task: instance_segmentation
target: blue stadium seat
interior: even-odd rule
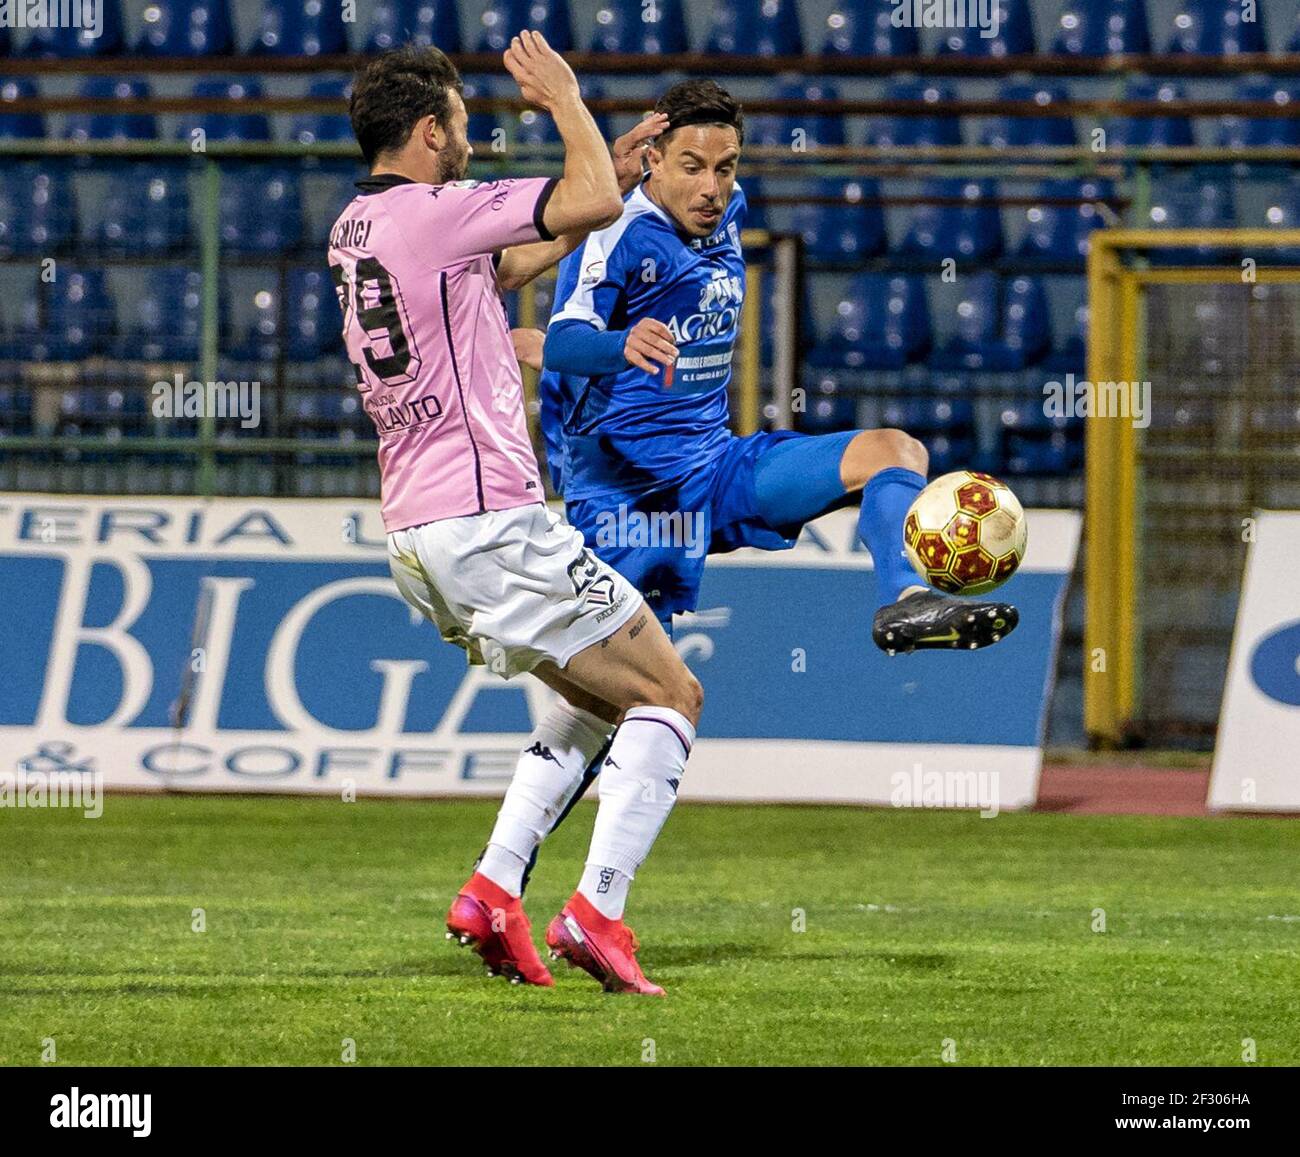
[[[898,7],[890,0],[837,0],[827,18],[827,31],[822,51],[826,56],[868,56],[895,57],[918,56],[921,50],[918,30],[911,27],[895,27],[891,17]]]
[[[1153,228],[1231,228],[1235,222],[1235,213],[1231,183],[1223,180],[1221,174],[1209,169],[1205,174],[1195,173],[1156,183],[1153,191],[1146,224]],[[1226,251],[1204,247],[1153,250],[1149,256],[1153,264],[1168,265],[1194,265],[1221,260]]]
[[[1082,419],[1050,418],[1045,415],[1041,399],[1009,403],[1000,411],[1001,440],[1001,462],[994,467],[1007,478],[1063,475],[1077,470],[1082,461],[1083,441]]]
[[[1287,229],[1300,229],[1300,178],[1293,177],[1291,182],[1279,190],[1276,196],[1269,198],[1269,202],[1264,211],[1264,220],[1259,223],[1268,228]],[[1300,247],[1271,247],[1261,251],[1261,259],[1291,265],[1300,264]]]
[[[184,57],[229,55],[236,50],[229,0],[154,0],[142,9],[143,29],[136,46],[136,53],[148,56]]]
[[[962,143],[960,118],[948,114],[943,107],[956,98],[951,86],[937,82],[916,79],[900,78],[890,82],[886,89],[885,99],[896,101],[916,101],[933,108],[933,115],[913,116],[884,116],[873,118],[867,124],[866,140],[868,144],[883,147],[921,147],[958,145]]]
[[[219,226],[221,246],[230,252],[245,254],[277,255],[299,248],[303,237],[301,198],[297,171],[280,165],[245,164],[227,165],[222,174],[219,202]]]
[[[1003,248],[1003,235],[999,209],[992,201],[996,194],[995,182],[988,179],[937,178],[927,180],[923,187],[923,196],[959,200],[967,203],[954,205],[938,204],[918,206],[899,250],[902,254],[939,260],[950,257],[970,261],[987,261],[1000,255]]]
[[[157,136],[154,116],[122,112],[91,113],[67,116],[63,134],[66,139],[76,141],[99,140],[149,140]],[[95,99],[146,99],[150,94],[149,86],[142,78],[130,77],[91,76],[82,85],[80,91],[82,96]]]
[[[970,467],[974,453],[975,428],[973,407],[969,401],[957,398],[938,397],[934,398],[896,398],[886,401],[881,410],[880,425],[900,429],[918,438],[926,447],[930,460],[930,474],[937,475],[956,469]]]
[[[762,179],[756,176],[746,175],[740,183],[746,198],[746,211],[745,228],[758,229],[766,229],[768,225],[766,201],[766,192]]]
[[[116,311],[102,268],[76,271],[63,270],[55,281],[38,283],[37,295],[26,304],[18,335],[27,342],[27,359],[33,361],[76,361],[109,352],[116,326]]]
[[[123,16],[119,0],[98,0],[102,23],[99,35],[93,35],[93,28],[63,27],[36,30],[27,43],[24,54],[28,56],[59,59],[110,56],[122,53],[125,48]]]
[[[1045,204],[1030,207],[1026,210],[1027,230],[1014,256],[1021,260],[1054,264],[1082,264],[1088,254],[1090,232],[1106,224],[1102,211],[1095,203],[1084,203],[1072,206]],[[1105,180],[1056,179],[1043,182],[1037,193],[1046,199],[1074,197],[1104,201],[1114,196],[1112,183]]]
[[[0,169],[0,255],[39,256],[66,251],[74,242],[78,233],[76,204],[68,168],[55,159],[21,163]]]
[[[230,357],[241,362],[268,363],[277,361],[281,353],[282,328],[284,323],[281,306],[281,280],[272,269],[258,269],[261,279],[251,293],[252,317],[245,328],[238,334],[229,346]]]
[[[1042,359],[1050,349],[1052,340],[1049,309],[1042,283],[1029,277],[1014,277],[1002,283],[992,272],[984,272],[962,279],[963,292],[957,310],[956,332],[929,360],[935,370],[999,372],[1010,372],[1020,370]]]
[[[846,142],[844,118],[840,114],[817,115],[799,115],[757,114],[746,119],[746,144],[789,150],[792,161],[798,159],[796,151],[824,146],[843,146]],[[777,85],[775,97],[782,100],[836,100],[840,96],[834,86],[827,82],[811,80],[787,80]]]
[[[318,179],[316,198],[305,197],[308,220],[305,235],[305,245],[309,250],[320,251],[327,247],[330,231],[345,208],[359,194],[354,182],[361,174],[356,166],[349,161],[346,168],[341,165],[336,169],[324,170]]]
[[[592,51],[632,54],[663,55],[684,53],[690,50],[682,0],[656,0],[649,6],[642,0],[604,0],[596,14],[596,27],[591,44]]]
[[[1078,380],[1086,376],[1089,323],[1089,310],[1086,299],[1087,284],[1082,278],[1077,283],[1076,296],[1079,302],[1075,307],[1073,322],[1069,333],[1049,351],[1042,364],[1044,370],[1059,375],[1073,373]]]
[[[117,172],[105,195],[94,240],[97,250],[111,255],[159,257],[185,249],[190,239],[188,173],[184,164],[134,164]]]
[[[714,0],[705,52],[712,55],[735,56],[798,56],[803,54],[803,42],[796,0]]]
[[[382,52],[408,44],[423,46],[435,45],[449,54],[462,51],[460,16],[457,0],[381,0],[375,5],[370,34],[365,47],[367,53]]]
[[[127,360],[197,362],[200,355],[203,310],[201,273],[196,270],[174,267],[155,267],[144,271],[142,288],[131,302],[131,313],[124,321],[123,334],[118,344],[117,356]],[[229,334],[228,292],[219,292],[218,296],[219,330],[223,345]]]
[[[312,361],[328,353],[342,350],[342,322],[337,297],[328,270],[323,266],[290,269],[286,279],[286,334],[285,352],[288,359],[298,361]]]
[[[807,399],[805,411],[799,415],[798,425],[801,432],[809,434],[829,433],[856,428],[859,424],[857,417],[859,394],[857,390],[843,387],[837,377],[827,374],[815,377]]]
[[[835,318],[830,330],[816,345],[808,358],[813,365],[853,370],[874,369],[900,369],[910,363],[924,359],[930,350],[933,339],[927,291],[923,277],[913,275],[864,273],[856,276],[835,306]]]
[[[4,104],[18,99],[34,98],[40,94],[36,84],[30,77],[18,77],[0,81],[0,139],[37,139],[45,136],[43,117],[35,113],[9,114],[3,111]]]
[[[1058,54],[1088,57],[1101,57],[1118,54],[1148,54],[1152,50],[1145,0],[1068,0],[1060,15],[1057,34],[1053,44],[1053,51]]]
[[[1168,53],[1213,56],[1230,56],[1246,53],[1267,53],[1264,29],[1264,0],[1255,0],[1255,19],[1246,21],[1241,4],[1222,0],[1181,0],[1174,18],[1175,29],[1167,48]]]
[[[981,144],[998,148],[1015,147],[1074,146],[1077,141],[1073,119],[1062,117],[1007,116],[995,120],[981,136]],[[1069,100],[1068,94],[1061,84],[1041,82],[1012,82],[1005,85],[999,94],[999,99],[1029,103],[1043,108]]]
[[[523,29],[533,29],[541,32],[551,47],[562,53],[572,51],[574,46],[568,0],[489,0],[480,16],[482,30],[477,45],[477,51],[496,53],[504,52],[513,36]]]
[[[349,51],[342,5],[315,0],[275,0],[263,6],[258,32],[249,50],[253,55],[308,56],[345,54]]]
[[[265,115],[227,112],[197,114],[190,122],[188,118],[177,126],[178,139],[188,139],[192,127],[201,127],[208,141],[269,141],[271,137],[269,121]],[[231,76],[227,77],[206,77],[196,82],[193,92],[194,97],[239,100],[246,98],[259,98],[264,95],[261,83],[256,77]]]
[[[994,34],[986,36],[980,27],[964,27],[948,29],[939,43],[939,53],[981,58],[997,58],[1012,55],[1028,55],[1035,52],[1035,40],[1029,0],[996,0],[1000,17]]]
[[[1194,145],[1192,121],[1184,116],[1156,116],[1152,117],[1120,117],[1112,119],[1107,128],[1108,143],[1112,146],[1118,145],[1130,147],[1181,147]],[[1129,82],[1126,95],[1129,100],[1166,102],[1185,99],[1185,93],[1176,82],[1147,79],[1134,79]]]
[[[845,180],[841,178],[825,178],[817,181],[810,192],[813,198],[834,198],[834,203],[824,204],[811,200],[801,202],[792,213],[792,228],[803,237],[806,255],[812,263],[825,265],[856,264],[886,251],[887,241],[883,209],[879,203],[880,191],[875,179]]]
[[[1300,117],[1268,117],[1226,116],[1220,120],[1219,143],[1221,147],[1235,149],[1300,146]],[[1238,100],[1296,108],[1300,93],[1300,86],[1294,82],[1264,77],[1244,78],[1236,87],[1233,97]]]
[[[529,109],[519,114],[515,137],[518,143],[530,145],[558,144],[561,140],[553,119],[549,114],[539,110]],[[580,81],[580,89],[585,100],[602,99],[605,95],[604,89],[598,80],[585,78]],[[614,135],[608,113],[592,114],[603,136],[608,140],[612,140]]]
[[[23,388],[7,385],[0,385],[0,438],[28,436],[33,432],[33,408],[31,391]]]
[[[304,144],[347,141],[352,139],[350,120],[346,113],[305,113],[295,117],[290,130],[291,140]],[[307,95],[313,98],[346,100],[351,90],[351,79],[339,77],[314,79],[309,85]]]
[[[1300,10],[1298,10],[1296,16],[1296,26],[1291,38],[1288,42],[1287,47],[1287,51],[1295,53],[1300,53]]]
[[[8,25],[0,26],[0,56],[7,56],[11,54],[13,49],[13,43],[11,33]]]
[[[476,143],[487,142],[493,140],[493,134],[500,127],[495,113],[489,112],[469,112],[467,134],[470,141]],[[462,76],[463,96],[467,101],[477,97],[487,98],[493,95],[492,79],[483,76],[469,75]]]

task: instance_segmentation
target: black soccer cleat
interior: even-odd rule
[[[1010,604],[999,602],[981,602],[955,598],[927,590],[920,591],[881,608],[874,614],[872,635],[874,642],[889,655],[923,649],[978,649],[996,643],[1016,629],[1019,619],[1018,610]]]

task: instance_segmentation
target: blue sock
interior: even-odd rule
[[[902,467],[890,467],[872,476],[863,490],[858,527],[859,539],[872,555],[876,574],[880,606],[896,602],[907,587],[926,584],[907,559],[903,549],[903,527],[908,509],[927,482],[922,475]]]

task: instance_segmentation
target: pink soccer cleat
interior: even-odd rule
[[[613,920],[603,915],[580,893],[575,893],[549,925],[545,938],[553,959],[566,959],[571,966],[580,967],[600,982],[606,992],[622,992],[661,996],[665,995],[664,989],[648,981],[635,958],[640,945],[633,931],[621,920]]]
[[[514,897],[477,871],[462,888],[450,907],[447,917],[447,938],[474,949],[486,964],[489,976],[504,975],[514,984],[530,984],[548,987],[554,985],[554,980],[532,942],[530,925],[519,898]]]

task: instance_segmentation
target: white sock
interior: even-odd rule
[[[696,731],[684,716],[670,708],[648,706],[629,709],[619,727],[600,776],[600,801],[585,871],[578,891],[611,920],[621,918],[629,884],[650,850],[676,800],[677,790]]]
[[[521,894],[523,873],[533,852],[548,833],[579,785],[586,767],[605,744],[613,727],[608,722],[559,698],[527,740],[501,807],[486,850],[476,870],[515,897]]]

